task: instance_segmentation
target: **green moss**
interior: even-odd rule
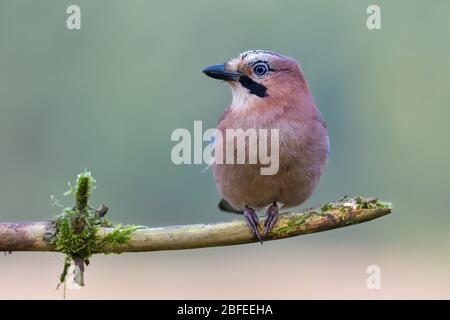
[[[328,203],[322,206],[321,209],[322,213],[326,213],[324,212],[332,210],[337,209],[336,205],[334,203],[330,202],[331,203]]]
[[[60,284],[64,282],[67,275],[68,270],[71,264],[71,259],[67,257],[65,259],[64,267],[62,272],[60,276]]]
[[[94,187],[95,180],[92,177],[90,172],[83,172],[78,175],[76,190],[75,195],[75,207],[80,210],[84,210],[87,208],[88,202],[89,197],[91,192]]]
[[[130,236],[133,232],[140,228],[139,226],[123,226],[119,224],[115,228],[112,232],[106,235],[102,240],[107,242],[112,245],[113,249],[119,246],[124,245],[128,243],[131,237]]]
[[[277,235],[282,235],[291,234],[298,230],[301,225],[305,223],[305,220],[309,217],[310,217],[312,212],[308,213],[304,213],[306,214],[299,216],[294,219],[288,218],[286,225],[280,228],[278,228],[272,231]]]
[[[95,181],[90,172],[85,171],[77,176],[76,187],[72,187],[69,182],[70,189],[64,195],[72,195],[74,199],[74,206],[64,209],[62,213],[56,216],[53,221],[56,227],[56,232],[50,240],[58,251],[66,255],[64,267],[63,271],[60,277],[60,283],[64,282],[66,278],[68,269],[71,264],[77,264],[80,268],[81,279],[83,279],[83,275],[84,265],[89,264],[89,258],[94,254],[98,253],[97,249],[100,241],[109,242],[114,248],[121,245],[125,245],[130,239],[131,234],[140,227],[134,226],[127,226],[117,225],[112,232],[102,239],[96,234],[100,227],[114,227],[111,223],[104,218],[107,211],[107,207],[103,205],[97,210],[90,207],[88,201],[92,191],[95,189]],[[52,197],[52,203],[56,206],[60,206],[59,201]],[[80,285],[83,285],[83,281],[81,280]]]
[[[98,227],[95,225],[90,225],[86,218],[76,212],[71,212],[57,222],[57,233],[53,242],[57,250],[65,254],[72,259],[79,258],[85,260],[87,260],[95,253],[96,243],[98,239],[96,233]]]
[[[376,198],[369,198],[357,197],[353,200],[356,202],[356,208],[361,209],[374,209],[387,208],[391,208],[392,204],[388,202],[383,202],[379,200]]]
[[[377,209],[392,208],[392,204],[388,202],[383,202],[375,198],[365,198],[361,197],[351,198],[347,196],[343,196],[339,201],[327,203],[317,208],[311,209],[300,215],[294,217],[296,218],[289,217],[285,220],[285,224],[281,227],[274,229],[273,233],[278,236],[286,236],[296,232],[300,229],[303,224],[307,223],[313,223],[315,219],[321,217],[322,219],[324,215],[330,214],[330,211],[334,211],[337,210],[343,214],[349,210],[364,209]],[[339,221],[343,215],[339,214],[338,215],[334,215]]]
[[[339,210],[362,209],[375,209],[388,208],[392,208],[392,204],[388,202],[383,202],[375,198],[365,198],[360,196],[353,198],[347,196],[343,196],[339,201],[335,202],[328,203],[322,206],[321,209],[323,213],[333,210]]]

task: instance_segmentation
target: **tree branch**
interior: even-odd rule
[[[104,239],[114,228],[100,227],[97,232],[98,239],[96,253],[114,253],[187,249],[244,244],[258,241],[252,234],[243,219],[229,222],[164,227],[158,228],[143,227],[131,233],[129,241],[122,245],[114,245]],[[357,198],[353,199],[346,198],[339,201],[328,204],[322,207],[298,212],[281,213],[271,233],[264,240],[273,240],[291,237],[339,228],[372,220],[391,213],[391,205],[374,199]],[[55,234],[56,230],[53,222],[47,221],[45,222],[24,222],[0,223],[0,251],[57,251],[50,241]],[[260,219],[261,226],[264,219]]]

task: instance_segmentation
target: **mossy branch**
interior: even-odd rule
[[[61,283],[65,281],[70,265],[75,265],[77,272],[74,277],[78,285],[84,285],[83,273],[91,255],[98,254],[187,249],[234,245],[258,242],[248,227],[244,219],[218,223],[163,227],[157,228],[152,227],[112,225],[104,217],[108,210],[104,204],[98,209],[94,209],[89,206],[88,199],[95,182],[88,171],[78,175],[76,187],[68,191],[74,196],[74,206],[67,208],[53,220],[40,222],[10,222],[0,223],[0,251],[54,251],[64,253],[66,257],[63,272],[60,277]],[[279,214],[278,220],[270,233],[265,237],[265,241],[275,240],[339,228],[375,219],[391,213],[391,204],[379,201],[374,198],[351,198],[345,197],[337,201],[316,208]],[[262,217],[259,224],[263,225]],[[59,201],[53,201],[59,205]]]
[[[115,253],[187,249],[233,245],[257,242],[248,228],[244,219],[240,219],[229,222],[223,222],[211,224],[201,224],[153,228],[147,227],[139,228],[128,234],[129,240],[114,244],[107,240],[109,235],[115,232],[116,228],[106,227],[99,227],[96,234],[98,238],[96,244],[95,253]],[[339,201],[328,204],[321,208],[290,212],[281,214],[271,233],[267,236],[266,241],[291,237],[339,228],[372,220],[391,213],[391,205],[379,202],[373,204],[374,207],[361,205],[350,198],[347,202]],[[54,230],[52,221],[44,222],[30,222],[0,223],[0,251],[58,251],[54,244],[47,240]],[[259,223],[262,225],[262,218]]]

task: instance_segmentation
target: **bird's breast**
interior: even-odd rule
[[[263,136],[267,139],[268,147],[268,152],[278,152],[278,169],[274,174],[268,175],[261,174],[261,168],[268,165],[261,162],[260,156],[255,164],[246,162],[242,164],[225,162],[213,164],[213,169],[216,182],[219,191],[225,199],[231,203],[235,208],[239,209],[246,205],[261,208],[275,201],[284,202],[287,206],[298,205],[307,199],[314,190],[327,163],[328,137],[325,126],[313,119],[307,120],[300,117],[276,117],[271,119],[239,117],[230,114],[222,120],[218,127],[223,137],[223,154],[227,154],[227,148],[231,148],[236,160],[239,149],[244,147],[246,154],[245,160],[249,160],[248,153],[251,149],[249,144],[250,140],[245,138],[250,130],[254,130],[258,133],[262,130],[268,130],[268,136]],[[274,129],[279,131],[279,140],[277,148],[270,146],[270,132]],[[240,134],[244,135],[244,139],[226,135],[228,129],[235,130],[240,130]],[[261,146],[261,135],[257,135],[257,146]]]

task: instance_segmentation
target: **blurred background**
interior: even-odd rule
[[[386,1],[256,1],[158,0],[39,1],[7,0],[0,2],[0,221],[44,220],[53,216],[49,198],[52,193],[66,206],[71,200],[62,196],[69,180],[74,181],[77,173],[88,167],[99,185],[90,202],[95,205],[105,202],[110,208],[110,221],[153,226],[213,222],[242,218],[217,210],[218,197],[211,171],[202,174],[203,165],[174,165],[170,160],[172,130],[179,128],[193,129],[193,120],[202,120],[204,128],[212,128],[232,97],[226,85],[200,74],[204,67],[225,61],[248,49],[269,49],[300,60],[316,102],[328,122],[331,144],[330,163],[314,196],[304,206],[333,201],[344,195],[374,196],[394,204],[393,214],[361,225],[279,241],[231,247],[94,257],[86,272],[86,288],[67,292],[68,299],[235,298],[297,299],[302,298],[450,298],[450,219],[449,215],[450,159],[449,139],[450,97],[450,31],[448,23],[449,1],[434,0],[432,6],[420,0]],[[0,257],[0,298],[62,299],[62,290],[55,291],[64,256],[54,253],[14,253]],[[75,3],[81,7],[82,30],[69,31],[66,27],[66,6]],[[366,7],[375,3],[381,7],[382,30],[369,31],[366,26]],[[381,290],[366,289],[366,268],[373,263],[381,268]]]

